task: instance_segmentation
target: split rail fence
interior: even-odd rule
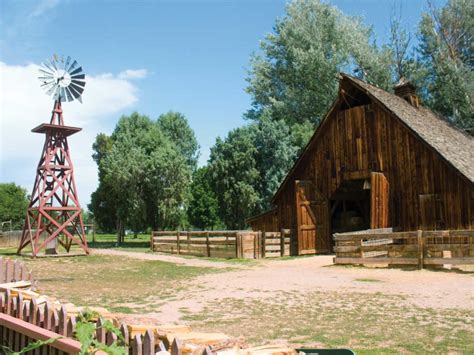
[[[19,351],[28,345],[39,340],[43,341],[55,338],[54,342],[46,344],[35,350],[33,354],[79,354],[82,345],[73,338],[76,327],[76,314],[68,313],[65,305],[51,304],[48,300],[32,298],[26,299],[20,291],[14,294],[10,288],[4,286],[0,293],[0,344],[7,346],[13,351]],[[171,344],[165,344],[150,328],[143,334],[136,334],[132,336],[130,332],[131,327],[124,323],[120,323],[119,328],[124,340],[126,351],[131,355],[151,355],[164,350],[170,351],[174,355],[183,353],[183,343],[176,337]],[[116,334],[106,331],[102,326],[100,317],[97,321],[97,330],[95,336],[98,341],[108,345],[114,344],[118,338]],[[31,274],[28,270],[26,273],[4,273],[11,276],[3,279],[5,285],[10,282],[27,281],[31,280]],[[27,270],[22,263],[15,261],[0,259],[0,265],[17,265],[13,270]],[[198,354],[210,354],[210,348],[204,346]],[[99,351],[94,354],[101,355],[107,353]],[[23,279],[21,275],[27,275]],[[15,275],[21,277],[16,279]],[[6,270],[11,270],[8,266]]]
[[[424,266],[441,265],[453,265],[474,264],[474,230],[419,231],[399,232],[380,232],[368,231],[349,233],[334,234],[336,256],[334,260],[335,264],[378,264],[401,265],[417,265],[421,270]]]
[[[290,251],[290,230],[285,229],[278,232],[229,231],[156,231],[152,232],[150,240],[150,247],[152,251],[172,254],[222,258],[237,258],[256,259],[268,257],[278,257],[289,255]]]

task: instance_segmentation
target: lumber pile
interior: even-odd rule
[[[142,335],[151,330],[158,341],[162,342],[164,350],[156,353],[161,355],[176,354],[206,354],[229,355],[291,355],[296,354],[296,350],[280,345],[269,345],[257,347],[251,347],[241,338],[232,338],[222,333],[206,333],[193,331],[189,326],[173,325],[161,325],[157,326],[151,325],[128,325],[128,331],[132,339],[138,335]]]

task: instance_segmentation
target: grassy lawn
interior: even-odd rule
[[[242,299],[228,298],[218,304],[209,305],[198,313],[184,312],[184,319],[202,330],[209,331],[218,331],[225,329],[226,333],[235,336],[242,336],[252,344],[263,344],[273,340],[286,340],[292,346],[343,348],[351,348],[359,354],[398,353],[448,353],[452,351],[472,354],[474,350],[474,340],[473,327],[474,313],[458,310],[436,310],[406,305],[402,296],[391,296],[380,294],[371,295],[361,293],[341,294],[334,292],[312,292],[308,293],[290,292],[282,292],[279,296],[266,299]]]
[[[199,293],[213,291],[202,300],[202,308],[183,307],[181,302],[177,309],[181,315],[180,323],[186,322],[198,331],[222,332],[235,337],[242,336],[249,344],[256,345],[284,341],[293,346],[340,348],[351,348],[359,354],[396,353],[474,353],[474,311],[466,304],[466,309],[422,308],[411,304],[407,296],[378,293],[365,293],[355,289],[350,292],[320,291],[286,291],[285,283],[292,280],[281,280],[280,290],[267,291],[259,296],[233,296],[232,290],[226,290],[226,281],[221,286],[202,284],[191,286],[191,282],[199,275],[230,272],[228,277],[236,277],[238,270],[231,263],[248,263],[253,267],[241,269],[243,273],[261,269],[261,261],[229,260],[229,268],[217,269],[206,267],[182,266],[166,262],[135,259],[124,257],[91,255],[65,258],[37,258],[20,257],[34,273],[39,282],[40,292],[55,297],[63,302],[71,302],[79,306],[101,306],[117,313],[144,314],[159,311],[161,306],[173,301],[198,299]],[[142,235],[135,239],[131,236],[126,238],[126,244],[118,250],[148,251],[148,235]],[[95,243],[91,243],[93,248],[115,248],[115,235],[98,235]],[[361,277],[353,278],[362,287],[387,283],[375,277]],[[16,248],[0,249],[0,254],[15,257]],[[246,284],[243,278],[238,290],[243,290]],[[218,297],[221,288],[227,293]],[[221,274],[221,280],[226,280],[227,274]],[[222,259],[202,258],[210,260],[223,261]]]
[[[115,234],[95,234],[95,243],[92,239],[92,235],[87,235],[88,244],[90,248],[110,248],[114,249],[127,251],[146,252],[150,252],[150,234],[139,234],[135,239],[133,235],[126,235],[125,238],[124,243],[118,246],[116,244],[116,238],[117,238]]]
[[[166,262],[141,260],[124,257],[119,257],[93,255],[59,258],[43,258],[33,259],[26,257],[20,257],[33,272],[39,283],[40,292],[58,299],[63,303],[70,302],[80,306],[100,306],[116,312],[129,313],[143,313],[156,310],[158,306],[175,297],[176,293],[186,288],[189,281],[196,277],[205,273],[217,272],[215,269],[200,267],[181,266]],[[0,249],[0,254],[15,258],[15,249]]]

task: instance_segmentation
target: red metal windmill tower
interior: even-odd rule
[[[70,56],[65,61],[63,57],[54,56],[49,62],[44,64],[40,71],[40,82],[48,95],[52,95],[55,101],[50,123],[44,123],[33,129],[32,132],[45,134],[45,141],[41,157],[36,170],[36,176],[20,243],[18,249],[18,255],[26,246],[31,245],[32,256],[36,257],[40,251],[46,248],[50,252],[55,252],[58,244],[62,245],[68,253],[73,243],[77,244],[88,254],[88,249],[74,175],[74,170],[69,150],[68,137],[73,134],[79,132],[81,128],[65,126],[61,102],[77,99],[81,102],[81,97],[85,84],[85,76],[75,60],[72,64]]]

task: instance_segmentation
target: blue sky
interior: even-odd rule
[[[284,15],[285,1],[70,1],[50,0],[36,1],[0,0],[0,99],[1,134],[2,142],[0,182],[14,181],[30,190],[33,182],[35,168],[42,146],[42,137],[35,137],[29,130],[49,118],[52,101],[38,90],[34,75],[35,66],[55,53],[70,55],[79,61],[89,78],[83,98],[84,105],[73,103],[64,105],[66,123],[79,125],[84,128],[83,132],[71,138],[72,157],[76,163],[80,199],[85,207],[97,183],[96,170],[91,158],[91,143],[98,132],[110,133],[120,116],[136,110],[153,118],[164,112],[172,110],[184,113],[195,132],[201,147],[201,164],[205,163],[217,136],[225,136],[230,129],[246,124],[241,116],[250,106],[250,97],[244,92],[246,73],[251,53],[258,50],[259,40],[271,31],[276,18]],[[367,24],[372,24],[379,44],[385,42],[388,36],[390,14],[393,7],[402,5],[403,25],[413,32],[426,4],[425,0],[329,0],[346,14],[363,16]]]

